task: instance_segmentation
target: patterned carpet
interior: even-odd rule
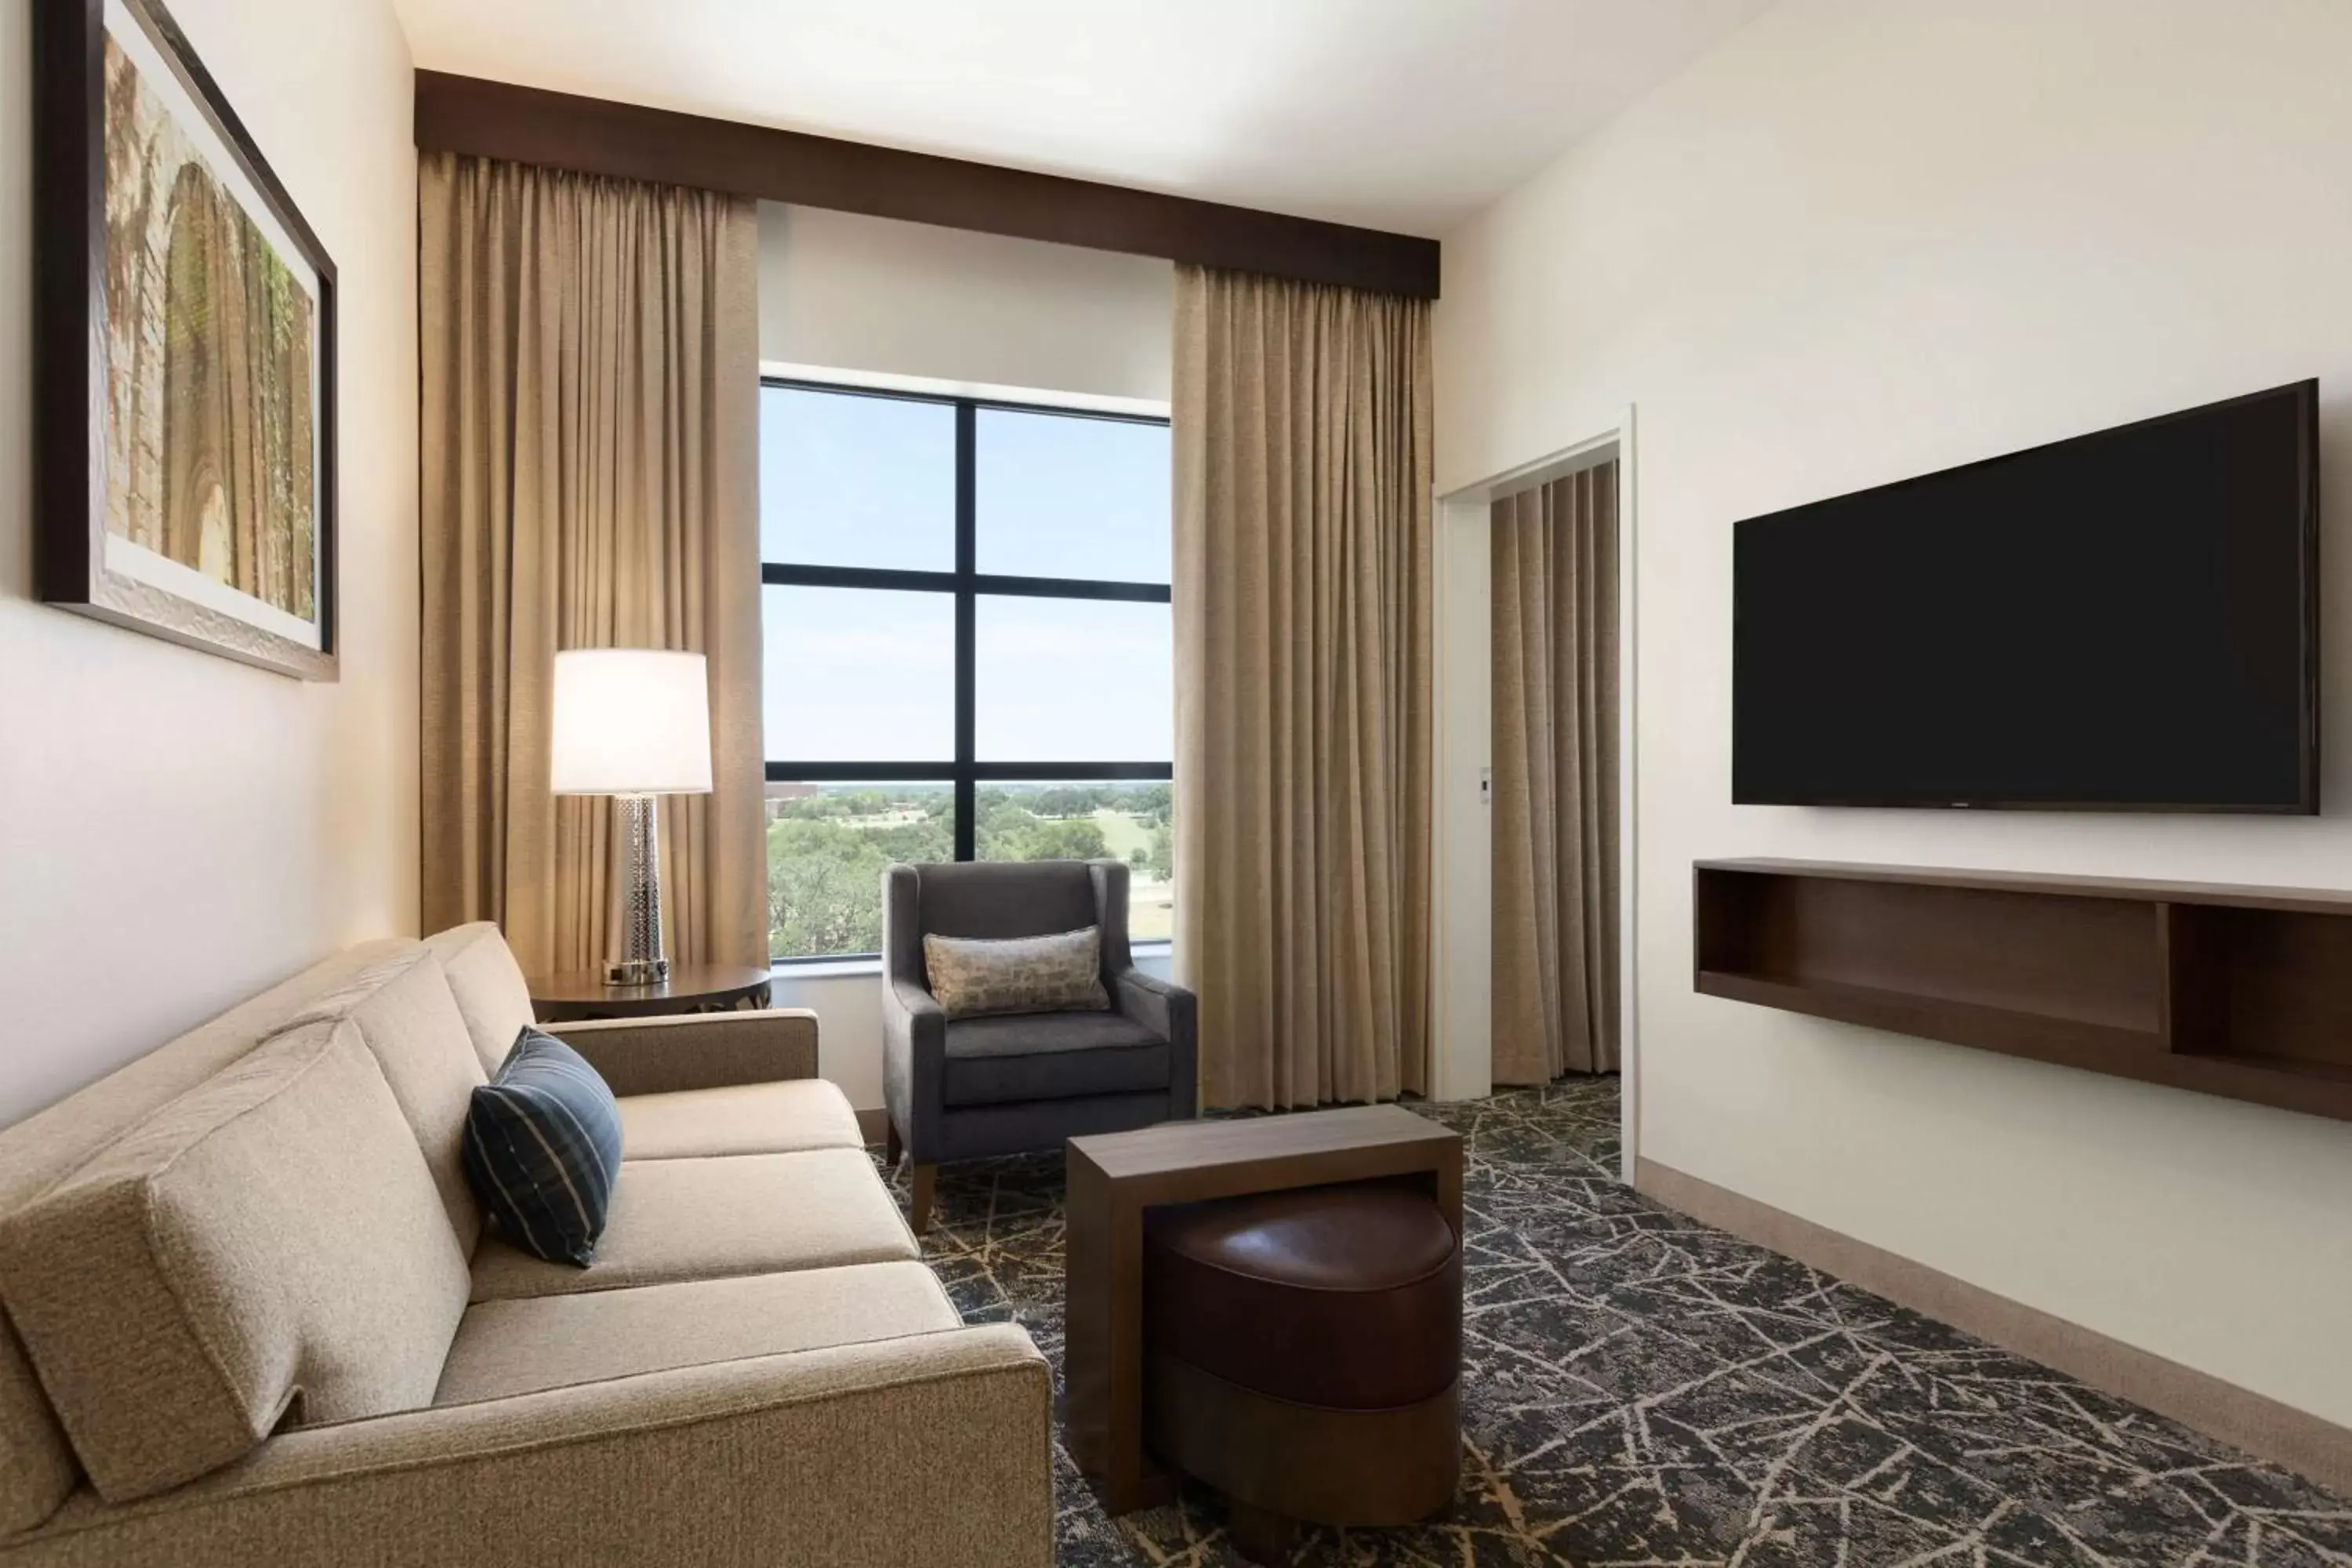
[[[1423,1110],[1465,1134],[1468,1248],[1464,1488],[1451,1514],[1415,1529],[1304,1535],[1297,1563],[1341,1565],[1732,1565],[1737,1568],[1961,1564],[2352,1565],[2352,1503],[2138,1409],[1654,1205],[1616,1183],[1618,1107],[1615,1079],[1594,1079]],[[1020,1321],[1059,1369],[1063,1234],[1059,1158],[993,1161],[942,1170],[927,1252],[970,1321]],[[1233,1563],[1213,1494],[1114,1521],[1104,1517],[1065,1452],[1057,1451],[1059,1560],[1064,1568],[1201,1568]]]

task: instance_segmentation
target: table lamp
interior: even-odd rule
[[[551,786],[556,795],[608,795],[614,797],[614,836],[604,977],[612,984],[648,984],[667,981],[669,971],[661,921],[657,795],[708,793],[712,789],[706,661],[702,654],[654,649],[619,648],[562,651],[555,655],[552,692]]]

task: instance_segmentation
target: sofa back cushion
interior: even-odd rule
[[[342,986],[358,971],[398,952],[418,949],[414,939],[386,939],[337,953],[193,1029],[34,1116],[0,1131],[0,1219],[30,1203],[140,1121],[243,1057],[320,996]],[[14,1329],[0,1321],[0,1537],[39,1525],[64,1502],[78,1479],[71,1450]]]
[[[406,1119],[354,1022],[333,1018],[284,1032],[153,1115],[48,1193],[0,1222],[0,1291],[89,1479],[108,1501],[130,1501],[190,1480],[249,1452],[286,1418],[306,1425],[379,1415],[429,1404],[469,1292],[468,1270]]]
[[[486,1076],[497,1074],[522,1029],[536,1023],[526,979],[497,925],[482,921],[453,928],[427,938],[425,943],[441,963]]]
[[[423,1153],[458,1245],[469,1257],[481,1233],[482,1213],[464,1173],[462,1151],[471,1091],[486,1080],[462,1014],[435,953],[420,944],[357,969],[343,984],[320,997],[289,1022],[289,1030],[348,1018],[375,1058]]]

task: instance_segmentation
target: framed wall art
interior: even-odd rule
[[[41,599],[135,629],[308,679],[335,679],[335,272],[331,261],[182,34],[157,0],[43,0],[33,8],[36,54],[36,582]]]

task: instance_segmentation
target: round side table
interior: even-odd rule
[[[743,965],[674,965],[667,981],[651,984],[608,984],[598,972],[591,971],[528,978],[527,982],[535,1014],[542,1025],[585,1020],[766,1008],[770,1004],[771,971],[764,967]]]

